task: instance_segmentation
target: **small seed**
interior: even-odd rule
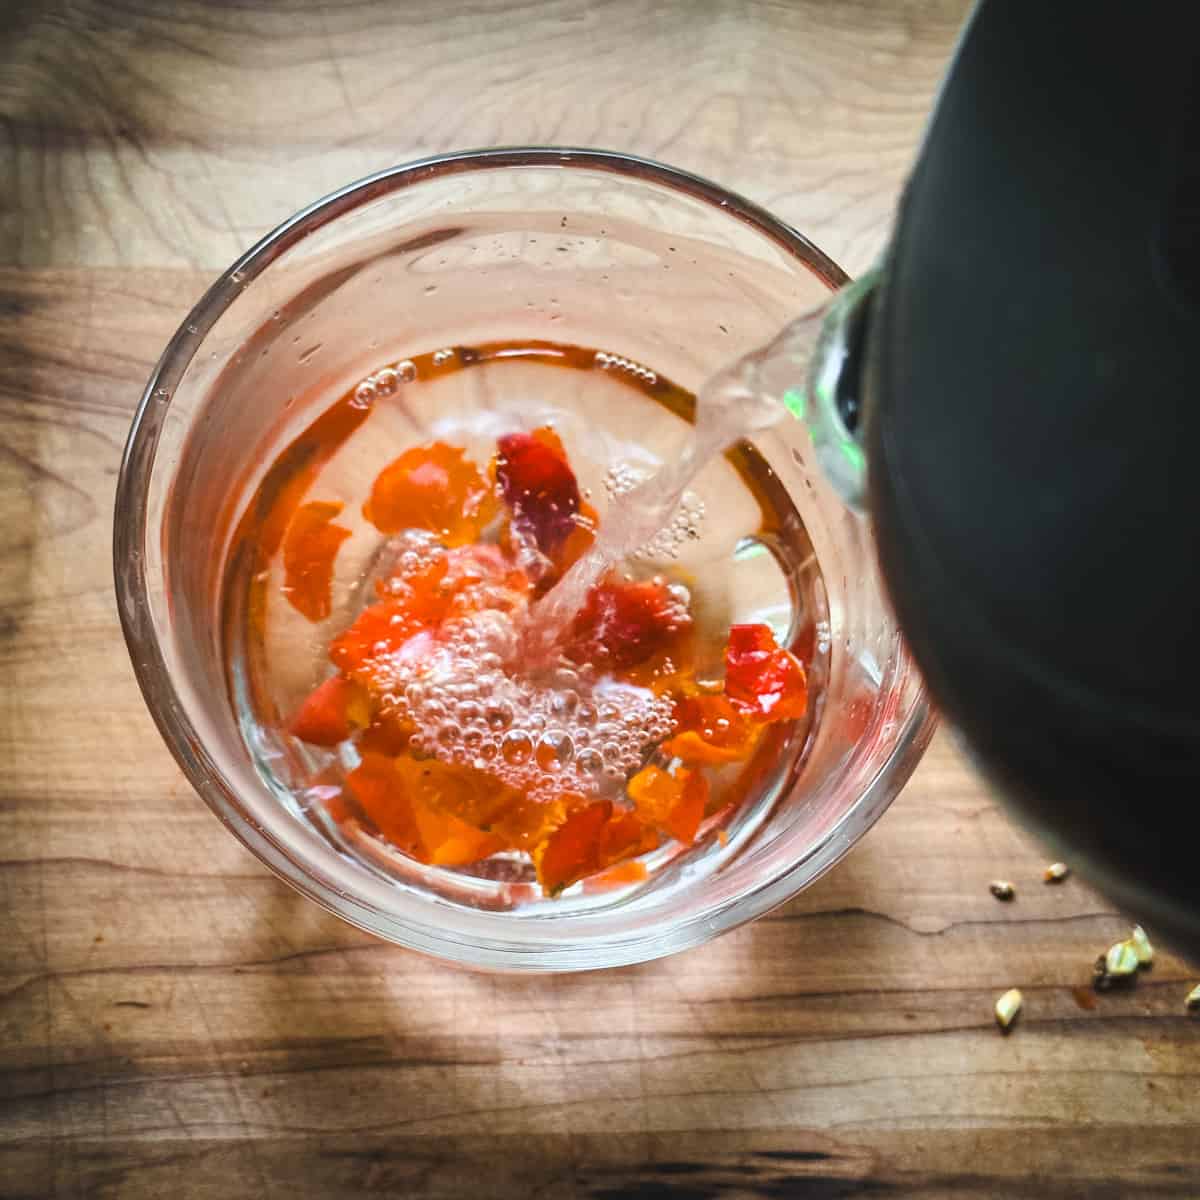
[[[1015,890],[1011,882],[1003,880],[996,880],[989,885],[989,889],[992,895],[998,900],[1006,902],[1012,900],[1015,895]]]
[[[1136,973],[1139,963],[1137,950],[1132,941],[1127,940],[1114,944],[1107,952],[1105,958],[1105,970],[1107,975],[1116,978],[1128,977]]]
[[[1101,954],[1096,960],[1093,969],[1093,986],[1096,991],[1107,991],[1112,987],[1113,981],[1107,972],[1106,961],[1106,955]]]
[[[1056,862],[1051,864],[1045,869],[1044,876],[1044,881],[1048,883],[1056,883],[1060,882],[1068,876],[1070,872],[1070,868],[1063,862]]]
[[[1134,925],[1129,941],[1134,946],[1137,956],[1139,965],[1145,967],[1150,965],[1154,962],[1155,951],[1144,930],[1140,925]]]
[[[1200,984],[1197,984],[1190,992],[1186,998],[1185,1005],[1188,1011],[1196,1011],[1200,1010]]]
[[[1018,989],[1014,988],[1007,991],[996,1000],[994,1010],[995,1018],[1002,1031],[1007,1031],[1020,1012],[1024,1000],[1021,993]]]

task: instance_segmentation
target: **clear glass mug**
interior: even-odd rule
[[[387,940],[475,968],[537,971],[590,969],[648,960],[694,946],[772,909],[818,878],[868,830],[908,779],[931,735],[934,719],[884,597],[866,521],[846,507],[817,465],[806,426],[793,418],[753,438],[755,447],[800,514],[822,571],[828,656],[821,706],[800,760],[762,775],[759,815],[634,889],[577,903],[498,907],[495,897],[438,868],[384,871],[333,846],[272,776],[269,752],[242,723],[231,693],[221,616],[223,579],[240,510],[268,462],[343,388],[377,368],[395,346],[461,345],[498,338],[548,338],[601,348],[650,365],[692,391],[730,361],[760,346],[847,281],[843,272],[800,235],[754,205],[697,177],[651,162],[603,152],[541,148],[459,153],[385,171],[321,200],[264,238],[213,285],[171,340],[149,381],[131,431],[117,492],[113,559],[121,619],[139,683],[161,732],[192,784],[235,835],[281,878],[337,915]]]

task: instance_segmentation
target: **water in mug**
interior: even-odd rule
[[[538,553],[498,520],[479,534],[483,545],[500,544],[534,582],[526,607],[461,624],[421,643],[422,655],[393,656],[385,700],[404,717],[404,753],[431,771],[462,770],[548,803],[561,792],[608,804],[617,816],[630,807],[629,781],[652,764],[669,774],[674,703],[650,678],[618,681],[602,662],[566,659],[562,652],[595,585],[603,579],[654,580],[691,626],[687,688],[719,690],[731,625],[765,626],[804,663],[810,699],[804,718],[766,727],[748,759],[706,767],[711,782],[701,824],[689,844],[665,835],[637,848],[638,870],[608,875],[628,887],[646,887],[667,871],[708,870],[739,849],[801,765],[820,714],[829,650],[825,590],[801,516],[753,440],[784,411],[759,385],[756,359],[736,364],[696,397],[646,365],[602,349],[528,340],[447,347],[382,361],[372,375],[329,402],[303,432],[277,454],[245,508],[226,571],[223,632],[230,689],[245,739],[261,774],[283,803],[339,848],[388,878],[412,880],[412,870],[453,872],[471,903],[524,910],[551,903],[537,883],[537,855],[513,841],[470,862],[470,852],[429,856],[420,864],[345,784],[365,763],[361,738],[316,746],[289,733],[293,716],[331,671],[330,645],[397,581],[417,577],[446,550],[429,530],[382,530],[364,513],[376,479],[407,450],[439,443],[457,449],[492,483],[500,439],[547,429],[561,442],[584,504],[597,515],[596,539],[564,569],[539,576]],[[300,510],[316,503],[337,517],[327,605],[305,611],[289,593],[288,532]],[[573,879],[564,900],[576,906],[612,903],[615,885],[595,888]]]

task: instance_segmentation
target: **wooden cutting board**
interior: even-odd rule
[[[1019,833],[941,736],[901,798],[845,864],[771,917],[676,959],[586,977],[517,979],[466,974],[373,941],[290,893],[231,838],[185,784],[146,716],[118,630],[109,567],[112,498],[123,437],[149,367],[190,304],[233,256],[306,201],[369,171],[437,150],[530,142],[597,145],[649,155],[710,176],[773,208],[855,272],[876,254],[965,7],[961,0],[608,0],[351,1],[11,0],[0,9],[0,1103],[0,1197],[537,1197],[541,1200],[886,1196],[1200,1196],[1200,1021],[1183,1013],[1190,969],[1165,953],[1134,989],[1095,998],[1087,988],[1092,961],[1129,923],[1076,878],[1044,885],[1045,854]],[[1027,997],[1019,1027],[1003,1038],[990,1015],[996,994],[1015,984]],[[1016,883],[1016,901],[1000,905],[987,891],[998,875]]]

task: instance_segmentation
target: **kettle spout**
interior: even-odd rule
[[[827,304],[789,324],[760,355],[759,386],[807,426],[821,470],[847,506],[858,513],[865,509],[867,463],[862,441],[862,387],[866,337],[872,302],[881,277],[878,267],[846,285]]]

